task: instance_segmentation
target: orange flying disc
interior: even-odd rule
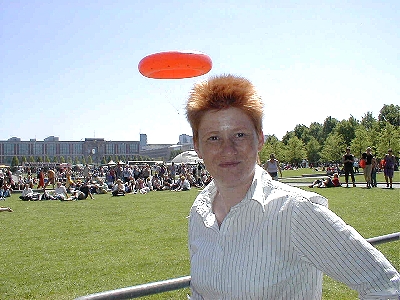
[[[178,79],[196,77],[208,73],[212,67],[212,62],[210,57],[203,53],[195,51],[169,51],[167,52],[162,52],[149,55],[143,58],[139,63],[138,68],[141,74],[149,78],[160,79]]]

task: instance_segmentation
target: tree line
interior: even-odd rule
[[[311,123],[308,127],[304,125],[296,125],[292,131],[288,131],[280,141],[275,135],[267,136],[264,145],[260,154],[260,159],[262,163],[268,160],[271,153],[274,153],[280,162],[288,163],[298,165],[304,160],[315,165],[322,163],[335,163],[340,162],[347,146],[351,146],[351,151],[358,159],[368,146],[373,149],[373,154],[378,158],[384,157],[390,147],[393,151],[394,155],[398,156],[400,149],[400,106],[392,104],[388,105],[385,104],[381,109],[377,119],[374,118],[371,112],[366,112],[360,121],[350,115],[349,119],[340,121],[330,116],[325,119],[323,124],[315,122]]]
[[[47,156],[43,158],[38,156],[35,160],[31,155],[28,159],[24,155],[20,159],[16,156],[13,157],[11,163],[11,167],[15,167],[21,165],[26,162],[43,162],[64,163],[68,163],[72,165],[81,164],[92,164],[94,159],[90,156],[78,156],[73,158],[69,157],[65,158],[62,156],[56,156],[51,159]],[[129,160],[136,161],[152,161],[153,159],[147,156],[136,155],[130,156],[125,156],[111,155],[109,156],[103,156],[101,159],[100,164],[104,165],[111,161],[118,162],[121,160],[125,162]]]

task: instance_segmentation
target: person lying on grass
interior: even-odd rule
[[[313,182],[309,187],[312,188],[315,186],[319,187],[320,188],[324,188],[337,187],[341,186],[341,184],[339,180],[339,176],[336,172],[334,175],[333,173],[333,177],[334,178],[328,177],[324,180],[318,179]]]

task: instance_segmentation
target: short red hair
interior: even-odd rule
[[[194,141],[198,141],[198,128],[204,113],[210,110],[219,110],[233,107],[241,109],[250,117],[253,122],[257,132],[262,131],[263,105],[261,98],[257,93],[255,88],[251,82],[244,78],[228,74],[226,75],[215,76],[206,81],[196,84],[193,88],[188,99],[186,106],[186,117],[192,129]]]

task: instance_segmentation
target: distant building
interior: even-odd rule
[[[10,164],[14,155],[20,159],[24,156],[28,161],[31,156],[36,161],[39,156],[44,161],[47,157],[51,160],[55,157],[64,157],[65,160],[86,157],[90,156],[95,163],[100,163],[103,157],[116,156],[132,156],[140,154],[139,147],[139,141],[106,141],[102,138],[87,138],[83,141],[59,141],[59,137],[49,137],[42,141],[38,141],[35,139],[31,139],[28,141],[22,141],[18,138],[13,137],[6,141],[0,141],[0,164]]]
[[[60,141],[58,137],[50,136],[41,141],[34,139],[27,141],[22,141],[17,137],[13,137],[5,141],[0,141],[0,164],[10,164],[15,155],[21,162],[22,156],[28,160],[32,157],[36,162],[39,156],[43,162],[47,158],[53,161],[54,157],[62,157],[66,160],[71,159],[73,162],[76,158],[79,160],[83,157],[90,157],[94,163],[100,163],[103,158],[107,159],[116,156],[130,158],[138,155],[166,161],[170,159],[171,150],[181,149],[182,151],[189,150],[193,148],[192,136],[182,135],[179,136],[180,145],[168,144],[147,144],[147,134],[140,134],[140,141],[105,141],[104,138],[86,138],[80,141]]]
[[[189,144],[193,144],[193,137],[186,134],[181,134],[179,137],[179,143],[177,144],[182,145]]]
[[[139,141],[140,146],[140,150],[142,150],[147,144],[147,135],[145,134],[140,134],[140,143]]]

